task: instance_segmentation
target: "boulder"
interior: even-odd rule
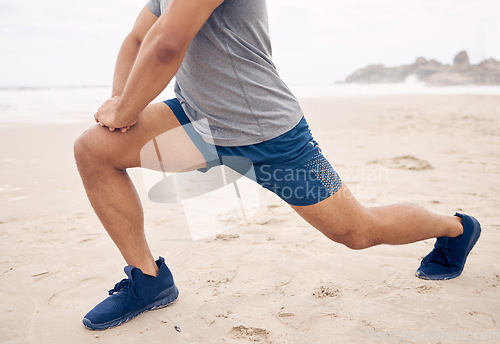
[[[404,82],[407,77],[411,75],[416,75],[420,81],[424,82],[429,85],[439,86],[458,85],[500,85],[500,62],[492,58],[483,61],[476,65],[471,65],[466,51],[461,51],[455,57],[452,65],[445,65],[433,59],[429,60],[423,57],[418,57],[413,64],[393,67],[386,67],[382,64],[370,65],[354,72],[345,79],[345,83],[368,83],[372,84],[387,83],[399,83]]]
[[[460,51],[455,57],[453,61],[453,65],[456,66],[469,66],[470,64],[468,55],[466,51]]]

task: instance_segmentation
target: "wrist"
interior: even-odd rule
[[[120,121],[128,123],[131,122],[135,122],[135,117],[136,117],[134,113],[130,111],[130,108],[122,98],[121,98],[117,104],[115,108],[115,113],[116,117],[120,119]]]
[[[113,85],[112,92],[112,98],[115,97],[121,97],[123,92],[124,87],[120,87],[116,85]]]

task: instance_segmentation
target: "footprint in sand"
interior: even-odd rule
[[[241,325],[233,328],[230,332],[234,338],[240,339],[244,339],[249,340],[255,343],[265,343],[270,344],[271,342],[268,337],[269,335],[269,331],[263,328],[247,327]]]
[[[416,286],[417,293],[422,294],[431,293],[438,290],[442,288],[440,285],[433,284],[435,285],[421,285],[417,287]]]
[[[222,313],[217,314],[214,316],[218,318],[222,318],[226,319],[230,317],[233,312],[230,310],[228,310]]]
[[[481,326],[482,328],[486,328],[490,327],[493,328],[497,328],[497,322],[494,316],[490,314],[485,313],[476,311],[470,311],[469,314],[470,315],[472,320],[468,323],[473,322],[477,323],[478,327]]]
[[[317,299],[329,298],[338,297],[341,291],[337,288],[332,286],[321,286],[317,288],[316,288],[314,292],[313,291],[313,296]]]
[[[379,267],[379,271],[381,275],[387,276],[383,281],[384,285],[394,291],[403,290],[410,290],[415,291],[420,294],[426,294],[435,292],[441,289],[443,287],[440,285],[435,283],[429,284],[421,284],[419,279],[414,279],[413,277],[399,271],[393,266],[389,264],[385,264]]]
[[[368,162],[368,164],[377,164],[387,166],[391,168],[417,171],[428,170],[432,170],[433,166],[427,161],[419,159],[411,155],[404,155],[406,156],[401,156],[388,159],[378,159]]]
[[[48,300],[48,304],[51,308],[58,309],[66,309],[74,306],[74,300],[82,300],[82,290],[92,290],[97,285],[101,284],[103,282],[99,279],[95,278],[88,278],[80,281],[74,285],[69,288],[62,290],[52,295]]]
[[[211,272],[210,274],[211,278],[207,279],[207,283],[212,286],[213,290],[213,296],[217,296],[221,293],[220,289],[225,285],[230,283],[236,276],[236,270],[231,270],[223,273],[217,272]]]
[[[237,234],[221,234],[217,235],[215,240],[228,241],[232,241],[239,238],[240,236]]]
[[[290,317],[295,316],[295,314],[291,312],[288,312],[284,311],[285,307],[283,306],[278,313],[278,317],[282,318],[286,317]]]

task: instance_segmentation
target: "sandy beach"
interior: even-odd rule
[[[380,246],[361,251],[353,251],[328,239],[311,227],[276,196],[262,189],[259,210],[247,225],[227,224],[227,231],[199,242],[190,240],[185,216],[180,206],[154,203],[148,200],[139,169],[130,172],[144,201],[146,231],[153,253],[165,257],[180,291],[179,299],[169,307],[147,313],[122,326],[102,332],[87,331],[81,324],[82,317],[107,295],[107,291],[123,278],[124,261],[96,217],[85,195],[73,158],[73,141],[92,121],[74,124],[5,124],[0,132],[0,343],[214,343],[311,344],[388,342],[411,343],[500,343],[500,121],[500,96],[462,95],[402,95],[319,99],[303,99],[301,103],[314,135],[328,159],[361,202],[369,207],[409,201],[446,215],[459,211],[474,215],[482,223],[482,236],[469,257],[464,273],[458,279],[437,282],[420,280],[413,275],[422,257],[431,250],[434,240],[403,246]]]

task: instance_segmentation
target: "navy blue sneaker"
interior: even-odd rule
[[[481,231],[480,223],[473,217],[463,214],[457,213],[454,215],[462,218],[463,234],[454,238],[450,237],[443,237],[437,238],[434,248],[422,261],[420,266],[416,272],[416,276],[422,279],[435,280],[446,280],[458,277],[463,271],[467,256],[479,238]]]
[[[154,277],[146,275],[138,268],[131,266],[126,266],[124,270],[128,277],[117,283],[113,289],[109,290],[109,296],[95,307],[84,317],[83,322],[84,326],[91,330],[103,330],[117,326],[130,320],[140,314],[149,310],[165,307],[177,299],[178,295],[178,290],[175,284],[171,273],[164,261],[164,258],[160,257],[156,262],[159,269],[158,277]]]

